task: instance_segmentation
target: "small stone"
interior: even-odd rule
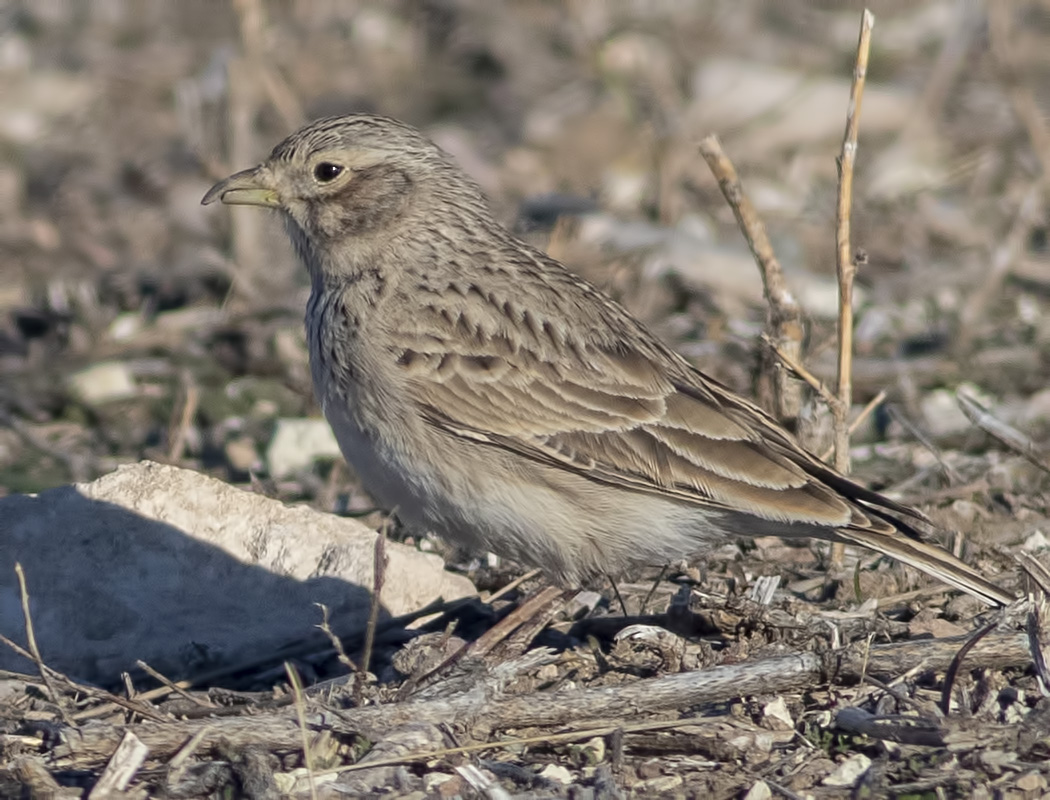
[[[143,329],[143,318],[141,314],[132,312],[127,312],[117,316],[110,325],[107,332],[107,337],[114,341],[128,341],[137,335]]]
[[[594,611],[602,601],[602,596],[597,592],[590,590],[584,590],[577,593],[568,604],[567,613],[571,619],[576,619],[581,618]]]
[[[786,703],[782,696],[778,697],[766,705],[763,709],[763,715],[762,722],[763,726],[772,730],[780,730],[785,731],[794,729],[794,722]]]
[[[270,475],[275,478],[285,478],[309,467],[316,460],[340,458],[341,454],[338,444],[327,422],[323,419],[303,418],[285,418],[278,420],[271,440],[266,453],[266,460]]]
[[[1018,778],[1015,784],[1017,788],[1025,792],[1043,792],[1047,787],[1047,782],[1038,771],[1032,771]]]
[[[865,755],[858,753],[850,757],[836,767],[822,782],[824,786],[839,787],[853,787],[857,782],[871,766],[871,759]]]
[[[743,800],[771,800],[772,794],[770,787],[765,782],[760,780],[751,786]]]
[[[563,785],[570,785],[573,781],[572,775],[566,767],[555,764],[549,764],[539,773],[539,777],[553,781]]]
[[[101,362],[73,374],[69,379],[71,389],[83,402],[92,405],[131,398],[137,394],[137,386],[127,365],[122,362],[110,361],[112,362]]]
[[[429,795],[435,791],[439,797],[446,798],[450,798],[455,796],[463,791],[465,787],[465,783],[459,776],[445,773],[428,773],[423,779],[425,792]]]
[[[246,472],[258,470],[262,465],[253,438],[246,436],[240,436],[227,442],[224,449],[226,459],[230,467],[239,472]]]
[[[1042,531],[1037,529],[1030,534],[1023,542],[1021,549],[1026,552],[1031,552],[1045,549],[1050,545],[1050,541]]]
[[[583,756],[588,764],[595,765],[602,763],[605,760],[606,750],[605,738],[600,737],[594,737],[583,744],[581,748]]]

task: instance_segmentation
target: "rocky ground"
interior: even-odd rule
[[[345,467],[311,396],[301,319],[307,286],[278,225],[261,213],[198,205],[213,181],[255,163],[301,122],[324,114],[369,109],[420,125],[479,181],[505,222],[613,294],[700,367],[744,394],[763,398],[773,359],[760,337],[768,317],[758,269],[696,143],[717,132],[765,224],[806,322],[803,362],[819,380],[834,383],[836,174],[861,11],[859,4],[787,0],[659,2],[427,0],[423,2],[12,0],[0,4],[0,533],[0,632],[10,640],[0,684],[0,796],[338,797],[968,796],[1034,798],[1048,793],[1049,707],[1038,666],[1045,613],[1039,601],[995,614],[915,573],[862,552],[834,567],[826,546],[789,547],[774,539],[732,546],[619,586],[627,614],[612,592],[561,595],[498,558],[456,552],[387,521]],[[1034,589],[1047,556],[1050,411],[1050,274],[1044,184],[1050,165],[1050,6],[1040,0],[873,2],[876,17],[854,185],[852,245],[863,252],[855,306],[854,414],[884,390],[886,397],[853,434],[852,470],[860,481],[925,510],[947,532],[945,543],[1019,593]],[[324,575],[361,594],[351,621],[331,619],[332,636],[315,631],[321,612],[269,656],[207,658],[187,623],[170,651],[106,649],[131,623],[78,630],[51,597],[90,610],[95,590],[131,573],[133,537],[106,559],[48,558],[30,537],[76,539],[79,496],[157,520],[143,529],[159,553],[198,547],[211,561],[266,580],[277,598]],[[247,520],[271,498],[383,528],[394,552],[375,553],[372,533],[353,571],[336,575],[324,549],[299,578],[261,540],[207,538],[146,485],[126,507],[91,482],[142,459],[167,465],[204,505],[215,490]],[[477,599],[412,598],[420,616],[383,586],[381,608],[365,600],[383,566],[421,550],[446,556],[449,586],[474,585]],[[155,619],[193,619],[169,606],[178,585],[134,603],[136,632]],[[818,454],[830,444],[826,409],[815,399],[800,414],[799,435]],[[22,563],[44,666],[14,652],[29,645],[13,561]],[[135,663],[161,652],[188,654],[161,660],[173,690]],[[246,491],[229,497],[205,475]],[[179,560],[191,596],[196,573]]]

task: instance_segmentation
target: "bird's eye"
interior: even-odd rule
[[[332,181],[342,173],[344,168],[341,165],[329,162],[320,162],[314,169],[314,176],[319,182],[324,183]]]

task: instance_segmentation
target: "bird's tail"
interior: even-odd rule
[[[869,529],[849,527],[837,531],[837,538],[846,543],[857,544],[893,558],[934,577],[991,605],[1007,605],[1016,599],[1012,594],[997,586],[961,560],[939,546],[922,541],[918,532],[899,519],[869,506],[864,511],[882,518],[898,529],[890,533],[876,528]]]

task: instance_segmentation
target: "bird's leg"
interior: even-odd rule
[[[643,601],[640,610],[640,615],[645,615],[649,602],[652,598],[657,588],[664,578],[669,570],[670,564],[665,564],[654,581],[649,591]]]

